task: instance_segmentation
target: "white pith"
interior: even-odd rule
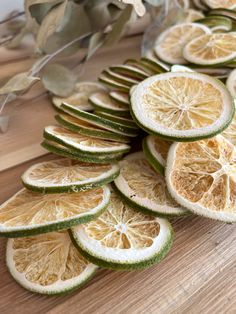
[[[230,74],[228,77],[227,82],[226,80],[226,85],[232,96],[236,99],[236,69],[234,69]]]

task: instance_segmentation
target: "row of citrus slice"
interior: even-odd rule
[[[122,65],[115,65],[104,71],[99,78],[100,82],[112,88],[112,92],[98,83],[78,83],[72,96],[67,99],[53,98],[53,102],[59,113],[56,118],[59,125],[45,127],[43,146],[55,154],[69,158],[34,165],[21,177],[27,189],[23,189],[0,207],[0,234],[14,238],[8,241],[7,250],[7,264],[12,275],[20,284],[31,291],[50,294],[63,293],[78,287],[85,282],[95,273],[97,266],[114,269],[127,270],[146,268],[160,261],[167,253],[171,247],[173,235],[171,224],[164,218],[187,215],[191,212],[223,221],[231,222],[236,220],[235,208],[235,150],[233,141],[235,136],[234,107],[233,98],[223,83],[212,77],[194,72],[190,69],[177,66],[172,67],[153,55],[137,60],[128,60]],[[117,165],[116,161],[122,158],[137,143],[139,130],[137,124],[150,135],[143,140],[143,152],[128,155]],[[222,136],[211,137],[225,130]],[[113,186],[106,186],[113,181]]]

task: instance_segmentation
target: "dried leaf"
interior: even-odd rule
[[[0,131],[1,133],[5,133],[7,131],[9,123],[9,116],[0,116]]]
[[[31,15],[37,22],[40,25],[42,22],[44,18],[53,7],[54,6],[64,1],[62,0],[28,0],[28,8]]]
[[[86,60],[90,59],[95,52],[100,48],[104,41],[105,36],[104,35],[102,32],[98,32],[94,34],[93,34],[90,39],[89,44]]]
[[[45,88],[54,94],[62,97],[66,97],[70,95],[74,88],[75,82],[76,82],[76,78],[75,76],[70,70],[63,66],[58,64],[48,64],[44,69],[44,71],[42,77],[42,82]]]
[[[145,0],[145,1],[153,6],[159,6],[165,3],[165,0]]]
[[[7,48],[12,49],[17,48],[20,44],[25,35],[29,33],[28,29],[25,25],[16,36],[14,36],[12,40],[7,44]]]
[[[72,2],[69,2],[66,9],[61,25],[64,25],[64,28],[60,27],[60,31],[55,33],[49,37],[44,47],[44,52],[50,54],[61,48],[63,46],[77,38],[83,35],[91,33],[91,24],[87,15],[85,11],[84,6],[76,4]],[[68,55],[77,52],[80,46],[80,42],[78,41],[63,51],[63,55]]]
[[[56,31],[63,19],[63,18],[68,1],[69,0],[65,0],[64,2],[51,9],[50,11],[43,20],[38,32],[36,41],[37,49],[42,50],[48,38]]]
[[[124,30],[124,28],[126,24],[129,20],[131,16],[133,7],[130,5],[128,5],[123,11],[120,16],[114,24],[111,31],[108,33],[106,41],[106,45],[108,46],[112,45],[118,41],[121,37]]]
[[[0,88],[0,95],[11,93],[15,93],[18,92],[23,91],[29,88],[35,81],[39,80],[39,78],[37,77],[29,76],[27,72],[22,72],[24,73],[20,73],[12,77],[4,86]]]
[[[119,0],[122,2],[126,4],[131,4],[134,8],[134,9],[138,16],[143,16],[146,12],[145,6],[144,5],[142,1],[143,0]]]

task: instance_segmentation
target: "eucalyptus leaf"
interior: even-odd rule
[[[97,31],[104,28],[105,27],[109,24],[113,22],[114,19],[112,18],[111,13],[108,7],[111,1],[95,1],[91,0],[85,7],[85,9],[87,13],[90,20],[91,24],[93,30]]]
[[[14,93],[26,90],[27,89],[36,81],[40,79],[38,77],[30,76],[29,75],[27,72],[24,72],[22,73],[17,74],[10,79],[5,85],[0,88],[0,95],[2,95],[10,93]]]
[[[98,33],[93,34],[90,39],[88,49],[86,60],[90,59],[95,52],[100,48],[104,41],[105,35],[101,32],[96,32]]]
[[[118,41],[122,35],[124,28],[126,24],[129,20],[131,16],[133,8],[131,5],[127,5],[127,6],[122,12],[117,20],[114,24],[111,31],[108,33],[105,44],[108,46],[112,45]]]
[[[25,36],[26,35],[29,33],[28,27],[26,26],[24,26],[17,35],[16,34],[7,45],[7,48],[12,49],[13,49],[18,47]]]
[[[40,26],[44,18],[53,7],[58,4],[64,1],[62,0],[31,0],[28,7],[29,9],[29,11],[33,19],[34,18]]]
[[[44,46],[48,38],[56,31],[63,19],[63,18],[68,1],[69,0],[65,0],[63,3],[59,4],[55,7],[53,7],[43,20],[38,32],[36,42],[37,48],[41,50]]]
[[[63,66],[59,64],[50,64],[46,66],[45,66],[42,77],[42,82],[45,88],[49,91],[56,95],[63,97],[65,97],[69,96],[72,92],[73,91],[76,80],[75,76],[70,70]]]
[[[65,25],[59,31],[50,36],[47,40],[43,49],[44,52],[50,54],[61,48],[63,46],[77,38],[91,32],[91,24],[83,5],[79,5],[72,2],[69,2],[66,8],[64,16],[61,25]],[[63,55],[69,55],[74,53],[79,50],[80,45],[80,41],[78,41],[63,51]]]

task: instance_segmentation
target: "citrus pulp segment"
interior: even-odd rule
[[[231,96],[227,89],[221,82],[216,79],[206,75],[198,73],[179,72],[159,74],[149,78],[138,84],[131,96],[131,112],[135,120],[139,126],[151,134],[158,135],[171,140],[184,141],[192,141],[204,138],[211,137],[220,132],[228,126],[234,115],[234,104]]]
[[[183,56],[183,50],[187,43],[188,43],[193,39],[203,35],[211,33],[210,29],[204,25],[199,24],[195,23],[182,23],[169,28],[165,31],[161,33],[157,40],[155,44],[155,53],[164,61],[171,64],[183,64],[188,63]]]
[[[113,141],[109,141],[101,139],[89,137],[88,136],[79,134],[71,131],[59,126],[49,126],[44,129],[44,137],[49,140],[52,140],[70,148],[77,150],[85,154],[95,154],[100,155],[98,154],[119,153],[124,153],[130,151],[130,146],[124,143],[117,142]]]
[[[183,51],[183,55],[186,60],[192,63],[200,65],[213,65],[222,64],[230,61],[236,58],[236,33],[215,33],[213,34],[203,35],[190,41],[185,47]]]
[[[6,263],[11,274],[16,281],[27,290],[37,293],[50,295],[63,294],[76,289],[80,287],[88,281],[95,273],[98,267],[89,262],[81,255],[73,244],[67,231],[61,232],[53,232],[45,234],[24,238],[9,239],[7,243],[6,258]]]
[[[165,219],[148,216],[134,210],[128,206],[112,191],[111,200],[107,209],[99,218],[91,223],[86,224],[82,226],[78,226],[72,229],[72,234],[82,255],[83,255],[89,260],[94,262],[102,267],[121,270],[132,270],[146,268],[151,266],[156,263],[160,262],[167,254],[172,244],[172,229],[170,223]]]
[[[30,167],[22,176],[23,184],[30,190],[38,192],[51,193],[74,192],[83,191],[104,185],[113,181],[119,174],[119,168],[117,164],[96,165],[88,163],[80,162],[68,159],[60,159],[52,161],[48,161],[36,164]]]
[[[196,214],[215,219],[227,222],[236,222],[236,164],[236,147],[220,135],[210,139],[202,140],[197,142],[185,143],[174,143],[170,148],[167,161],[166,173],[166,180],[168,188],[172,196],[178,203],[187,208]]]
[[[156,216],[162,216],[167,217],[184,215],[188,212],[179,206],[171,197],[167,189],[164,177],[158,173],[150,166],[142,152],[138,152],[129,155],[119,162],[120,168],[120,174],[114,181],[115,186],[119,193],[127,204],[142,211],[146,214]]]
[[[100,187],[95,189],[77,193],[42,194],[30,191],[26,189],[22,189],[7,201],[0,206],[0,236],[19,237],[33,235],[57,230],[66,229],[78,224],[87,222],[95,218],[102,213],[108,204],[110,195],[110,190],[106,187]]]

